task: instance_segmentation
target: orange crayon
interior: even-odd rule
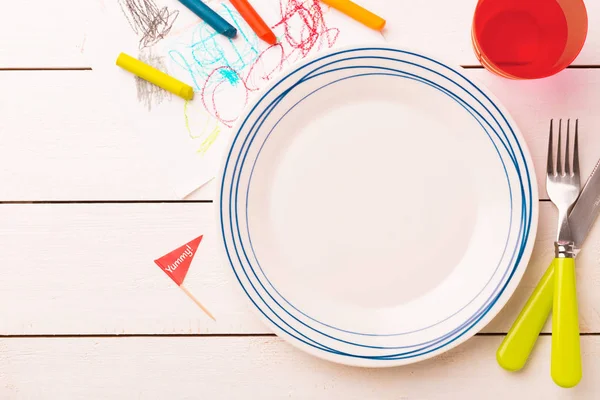
[[[355,3],[349,0],[320,0],[324,3],[336,9],[372,29],[380,31],[385,27],[386,20]]]
[[[273,45],[277,43],[277,40],[275,35],[269,27],[247,0],[230,0],[232,4],[256,34],[261,39],[269,44]]]

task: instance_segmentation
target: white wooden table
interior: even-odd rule
[[[576,389],[566,390],[554,386],[549,375],[550,340],[548,324],[525,371],[513,375],[503,370],[495,362],[495,350],[552,258],[555,213],[541,186],[539,231],[533,258],[517,292],[497,318],[483,332],[457,348],[435,359],[398,369],[368,370],[339,366],[307,356],[271,334],[250,309],[224,263],[218,257],[215,235],[207,234],[202,244],[205,259],[199,284],[202,299],[210,301],[218,322],[209,321],[153,264],[152,260],[199,235],[214,230],[213,188],[210,184],[185,201],[172,198],[164,172],[154,167],[143,149],[144,139],[123,115],[108,106],[112,99],[94,95],[103,84],[85,61],[86,27],[82,16],[87,12],[82,0],[23,0],[4,3],[0,35],[0,399],[194,399],[233,398],[368,399],[497,398],[595,399],[600,397],[600,261],[600,223],[594,228],[577,262],[584,378]],[[549,118],[580,117],[583,173],[587,175],[600,155],[600,2],[587,0],[590,24],[588,43],[573,67],[543,81],[516,82],[503,80],[478,67],[470,46],[470,21],[476,0],[362,0],[365,5],[387,18],[386,39],[468,67],[466,74],[488,86],[507,107],[522,130],[533,155],[538,175],[542,175]]]

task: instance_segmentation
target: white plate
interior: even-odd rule
[[[448,65],[414,52],[384,47],[340,49],[298,65],[268,87],[240,120],[221,170],[217,207],[225,256],[247,297],[276,333],[302,349],[320,357],[345,364],[365,366],[390,366],[416,362],[450,349],[475,334],[496,315],[516,288],[531,254],[537,224],[538,202],[533,166],[523,138],[509,115],[487,91]]]

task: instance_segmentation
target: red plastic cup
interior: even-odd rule
[[[583,0],[479,0],[474,16],[472,30],[472,39],[475,52],[480,62],[485,68],[498,75],[513,79],[535,79],[554,75],[571,64],[580,52],[587,36],[588,24],[587,12]]]

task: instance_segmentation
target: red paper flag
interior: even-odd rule
[[[201,241],[202,241],[203,235],[202,235],[197,238],[171,252],[156,260],[155,263],[181,288],[187,296],[189,296],[211,319],[215,320],[214,316],[195,297],[188,290],[183,284],[185,278]]]
[[[156,260],[155,262],[177,285],[181,286],[186,276],[194,256],[203,237],[203,234],[197,238]]]

